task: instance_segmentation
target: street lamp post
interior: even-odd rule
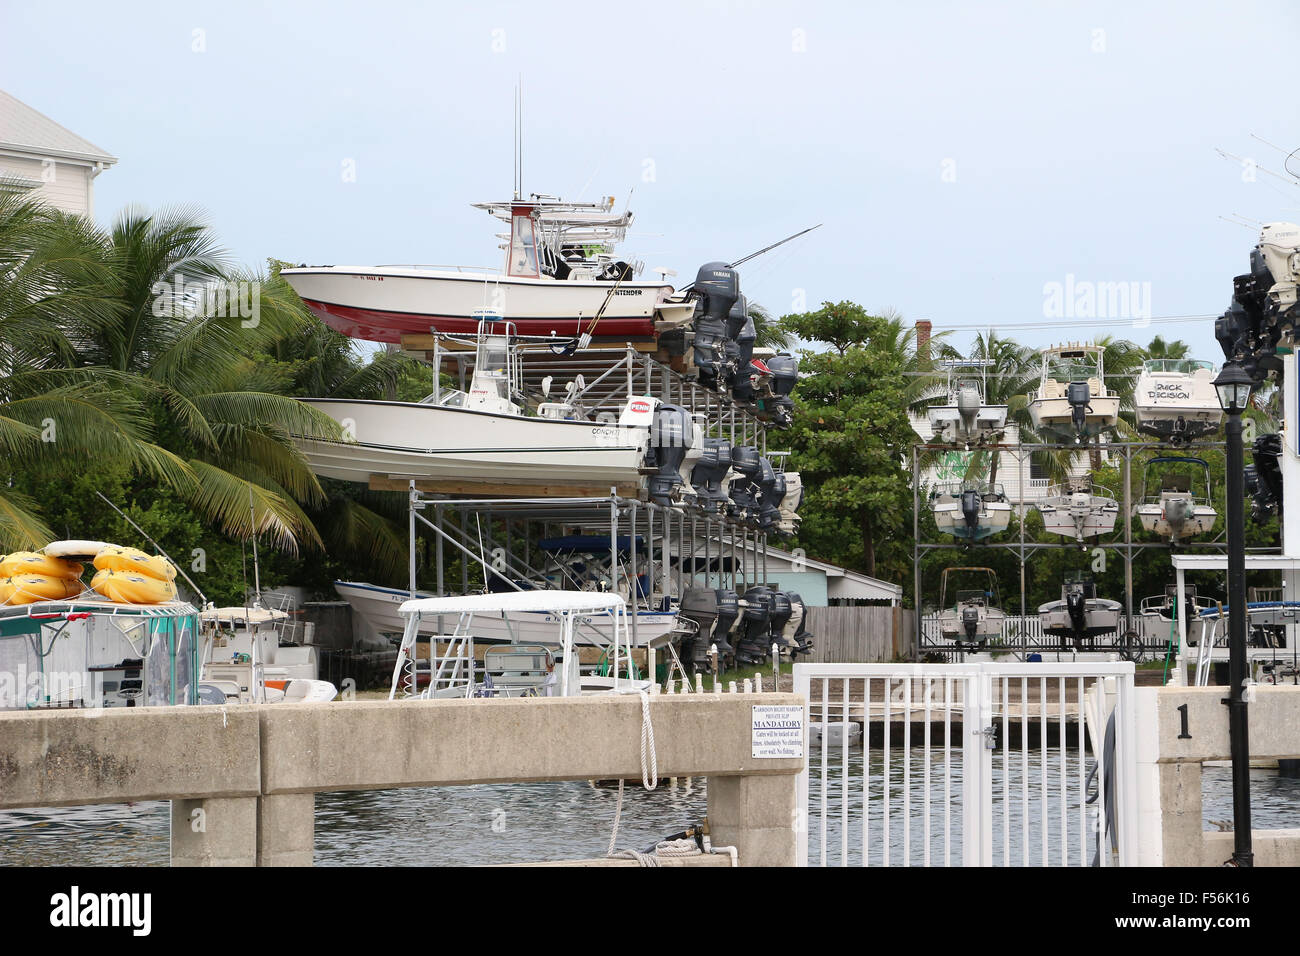
[[[1247,407],[1254,382],[1238,363],[1230,362],[1225,364],[1214,383],[1222,406],[1228,417],[1226,425],[1226,505],[1230,664],[1229,726],[1232,770],[1234,818],[1234,849],[1231,864],[1244,867],[1253,867],[1249,790],[1249,756],[1247,703],[1244,695],[1248,672],[1246,649],[1247,604],[1245,579],[1244,504],[1244,463],[1242,414]]]

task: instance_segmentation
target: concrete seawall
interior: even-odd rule
[[[180,865],[311,865],[315,792],[578,779],[641,779],[641,700],[633,695],[550,699],[340,702],[325,704],[0,713],[0,809],[172,799],[172,861]],[[789,694],[655,696],[650,704],[659,776],[708,777],[709,823],[714,844],[736,846],[741,865],[793,865],[795,857],[795,791],[801,758],[754,758],[750,749],[754,705],[802,705],[802,698]]]

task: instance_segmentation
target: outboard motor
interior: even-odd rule
[[[717,614],[712,636],[711,643],[716,646],[720,660],[734,656],[736,650],[726,639],[735,624],[740,612],[738,595],[731,589],[716,589]]]
[[[1280,466],[1280,457],[1282,450],[1281,437],[1278,433],[1257,436],[1252,446],[1254,464],[1247,467],[1247,489],[1253,496],[1252,517],[1257,521],[1264,521],[1275,512],[1280,514],[1283,509],[1283,484]],[[1251,487],[1250,475],[1253,470],[1255,477],[1254,488]]]
[[[740,294],[738,273],[725,262],[710,262],[699,268],[693,288],[698,297],[693,323],[694,339],[694,359],[701,382],[712,387],[717,385],[724,357],[724,346],[727,336],[727,319]]]
[[[744,329],[748,326],[752,326],[752,322],[749,318],[746,297],[741,293],[728,313],[725,329],[726,338],[723,344],[724,362],[720,377],[729,386],[734,385],[735,381],[742,375],[748,360],[747,354],[742,361],[742,351],[738,341]]]
[[[770,619],[772,608],[772,592],[764,586],[757,586],[746,591],[743,598],[746,605],[743,612],[741,638],[736,647],[736,662],[742,665],[748,665],[760,662],[767,656],[770,636]]]
[[[732,453],[732,468],[740,474],[730,482],[731,515],[738,520],[745,521],[751,520],[756,514],[758,506],[755,496],[757,489],[755,482],[761,471],[760,456],[756,447],[747,445],[733,446]]]
[[[976,643],[976,637],[979,627],[979,617],[980,607],[969,604],[962,607],[961,612],[961,621],[963,630],[966,635],[969,642]]]
[[[694,424],[688,412],[680,406],[661,404],[655,408],[650,430],[649,450],[646,456],[646,464],[655,469],[648,482],[648,489],[652,501],[663,506],[670,506],[675,493],[683,485],[680,469],[686,453],[692,444],[694,435]]]
[[[971,539],[974,540],[983,506],[982,496],[977,489],[964,489],[961,494],[960,503],[963,520],[970,533]]]
[[[1087,632],[1087,597],[1084,587],[1077,585],[1072,585],[1066,590],[1065,599],[1067,612],[1076,640],[1085,636]]]
[[[690,480],[696,492],[698,506],[707,513],[715,513],[726,506],[728,497],[722,488],[722,483],[732,464],[732,453],[730,443],[724,439],[705,437],[701,455],[692,470]]]
[[[797,533],[801,520],[796,511],[802,502],[803,492],[801,477],[799,472],[784,472],[785,494],[779,505],[781,516],[779,524],[779,529],[782,534],[791,535]]]
[[[775,476],[771,488],[770,497],[765,492],[763,502],[763,529],[769,531],[784,535],[789,533],[784,530],[782,504],[787,494],[785,473],[780,471],[774,471]]]
[[[755,400],[755,393],[751,376],[751,368],[756,337],[756,328],[751,318],[746,317],[745,322],[735,336],[736,348],[736,359],[735,370],[732,376],[732,394],[734,399],[741,404],[752,404]]]
[[[792,393],[798,378],[798,361],[796,357],[787,353],[780,353],[767,360],[766,364],[772,375],[772,387],[773,397],[764,402],[765,409],[772,416],[772,423],[775,427],[782,428],[788,427],[792,423],[793,407]]]
[[[1171,536],[1176,538],[1181,536],[1182,529],[1187,519],[1192,516],[1193,504],[1192,499],[1185,497],[1167,499],[1163,506],[1163,516],[1170,528]]]
[[[780,473],[776,472],[769,457],[761,457],[759,473],[755,480],[758,493],[756,517],[760,528],[765,531],[774,529],[780,515],[779,503],[783,494],[778,495],[776,487]],[[780,480],[783,485],[784,480],[782,475]]]
[[[964,435],[973,435],[976,430],[978,414],[982,405],[981,397],[978,389],[971,387],[962,387],[957,391],[956,404]]]
[[[769,623],[769,655],[771,644],[775,644],[780,648],[789,649],[785,636],[785,629],[792,616],[792,606],[788,592],[776,590],[772,592]]]
[[[1090,388],[1088,382],[1069,382],[1066,391],[1066,397],[1071,409],[1071,421],[1077,435],[1082,436],[1086,431],[1086,416],[1090,408]]]
[[[805,629],[804,624],[806,617],[806,607],[800,595],[794,592],[787,592],[791,606],[791,616],[786,629],[789,636],[788,642],[793,644],[791,656],[811,652],[813,635]]]

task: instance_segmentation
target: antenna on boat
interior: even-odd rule
[[[775,249],[782,245],[802,236],[821,227],[822,224],[816,224],[760,249],[731,263],[729,268],[735,268]],[[677,291],[682,294],[692,288],[695,283],[692,282]]]
[[[517,80],[515,92],[515,113],[514,120],[515,124],[514,135],[515,142],[514,171],[514,199],[518,201],[521,197],[522,185],[522,154],[523,150],[522,119],[523,105],[522,82],[521,74]]]
[[[248,489],[250,510],[250,529],[252,533],[253,558],[254,566],[254,607],[260,607],[261,603],[260,580],[260,569],[257,542],[257,532],[252,487],[250,482]]]
[[[178,572],[191,587],[199,597],[202,606],[208,603],[205,595],[179,564],[170,557],[155,540],[151,537],[135,522],[102,493],[97,490],[96,494],[130,525],[164,557],[176,568]]]

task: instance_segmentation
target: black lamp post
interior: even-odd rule
[[[1222,406],[1228,417],[1226,425],[1226,504],[1230,664],[1229,726],[1232,770],[1234,818],[1234,850],[1231,862],[1235,866],[1253,867],[1249,791],[1249,757],[1247,704],[1244,695],[1247,677],[1246,640],[1247,608],[1245,577],[1244,504],[1244,459],[1242,429],[1242,413],[1247,407],[1254,382],[1248,373],[1234,361],[1225,364],[1214,383]]]

